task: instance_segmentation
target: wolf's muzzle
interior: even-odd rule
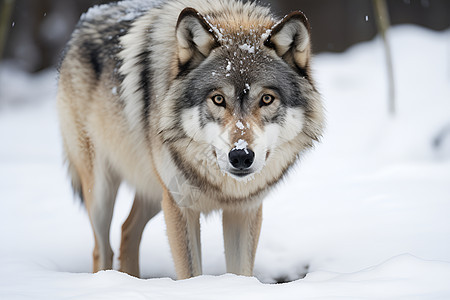
[[[234,149],[229,152],[229,153],[228,157],[231,164],[234,168],[242,172],[242,171],[246,171],[250,168],[253,163],[255,155],[255,154],[252,150],[248,149]]]

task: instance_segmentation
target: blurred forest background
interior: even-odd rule
[[[60,54],[81,14],[93,5],[106,3],[112,1],[89,0],[0,0],[0,11],[1,23],[6,24],[0,32],[4,37],[3,54],[0,58],[12,60],[25,70],[31,72],[36,72],[56,65],[59,60]],[[280,17],[294,10],[301,10],[309,17],[312,27],[313,46],[315,53],[324,52],[341,52],[356,43],[372,39],[377,33],[372,0],[273,0],[260,2],[269,4]],[[391,24],[416,24],[436,30],[443,30],[450,27],[450,0],[387,0]]]

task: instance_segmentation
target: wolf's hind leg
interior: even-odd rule
[[[227,272],[241,275],[252,276],[255,257],[260,231],[262,219],[262,205],[253,210],[249,210],[244,212],[236,210],[223,210],[223,229],[226,264]]]
[[[139,247],[143,231],[148,221],[161,211],[161,202],[153,199],[147,199],[143,196],[136,194],[129,216],[122,226],[122,236],[120,250],[120,271],[125,272],[132,276],[139,277]]]
[[[119,179],[110,169],[106,163],[96,163],[88,176],[81,176],[81,181],[84,199],[94,233],[95,245],[93,253],[93,273],[102,270],[112,269],[113,252],[111,248],[109,235],[115,200],[120,183]]]
[[[166,222],[168,238],[173,258],[178,279],[184,279],[195,276],[201,275],[202,271],[200,233],[200,223],[199,221],[200,213],[191,209],[179,207],[175,202],[168,191],[164,189],[162,205]]]

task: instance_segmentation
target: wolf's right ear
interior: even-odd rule
[[[186,8],[180,13],[176,28],[176,35],[178,46],[178,58],[180,66],[186,68],[186,67],[191,68],[196,66],[209,55],[212,50],[220,45],[217,38],[214,34],[214,30],[201,14],[193,8]]]

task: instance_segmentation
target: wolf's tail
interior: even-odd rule
[[[81,202],[84,203],[84,199],[82,189],[81,180],[79,175],[76,169],[69,159],[66,159],[66,160],[68,167],[68,174],[71,180],[72,189],[75,197],[80,199]]]

